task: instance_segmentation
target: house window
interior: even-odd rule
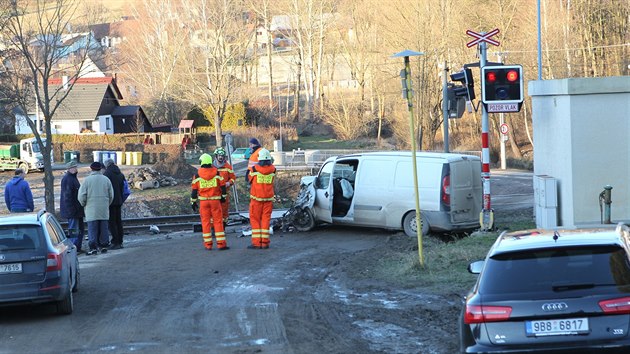
[[[57,124],[53,127],[57,130],[60,130],[62,127],[62,125],[58,124]]]
[[[110,128],[110,121],[109,117],[106,117],[106,130],[109,130]]]

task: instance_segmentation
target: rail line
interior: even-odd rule
[[[141,232],[143,231],[150,232],[149,228],[153,225],[157,226],[161,232],[168,231],[188,230],[201,232],[201,224],[199,214],[187,214],[183,215],[155,216],[148,217],[128,218],[122,220],[125,232]],[[243,226],[248,224],[249,219],[237,212],[230,212],[226,229],[226,233],[240,232]],[[274,209],[274,212],[282,215],[288,209]],[[67,228],[67,222],[61,222],[62,227]]]

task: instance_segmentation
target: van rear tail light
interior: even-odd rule
[[[599,305],[603,312],[610,314],[630,314],[630,297],[625,297],[621,298],[599,301]]]
[[[46,271],[60,271],[62,268],[62,258],[61,254],[52,253],[48,253],[47,258],[47,266]]]
[[[450,205],[450,175],[447,175],[443,177],[442,182],[442,188],[441,199],[444,204],[449,205]]]
[[[504,321],[508,320],[511,314],[512,308],[508,306],[494,306],[472,305],[467,304],[465,310],[464,321],[466,324]]]

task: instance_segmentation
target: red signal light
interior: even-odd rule
[[[496,72],[492,71],[488,71],[486,74],[486,82],[490,83],[494,83],[497,79],[497,77]]]
[[[519,80],[519,75],[517,70],[509,70],[506,74],[506,78],[508,82],[515,82]]]

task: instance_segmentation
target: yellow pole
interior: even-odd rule
[[[419,260],[421,267],[424,267],[422,240],[422,220],[420,216],[420,204],[418,184],[418,179],[416,155],[415,123],[413,108],[413,94],[411,78],[411,73],[409,56],[404,57],[406,75],[405,76],[407,91],[407,100],[410,119],[411,148],[412,154],[413,177],[415,196],[415,210],[416,214],[417,236]]]

